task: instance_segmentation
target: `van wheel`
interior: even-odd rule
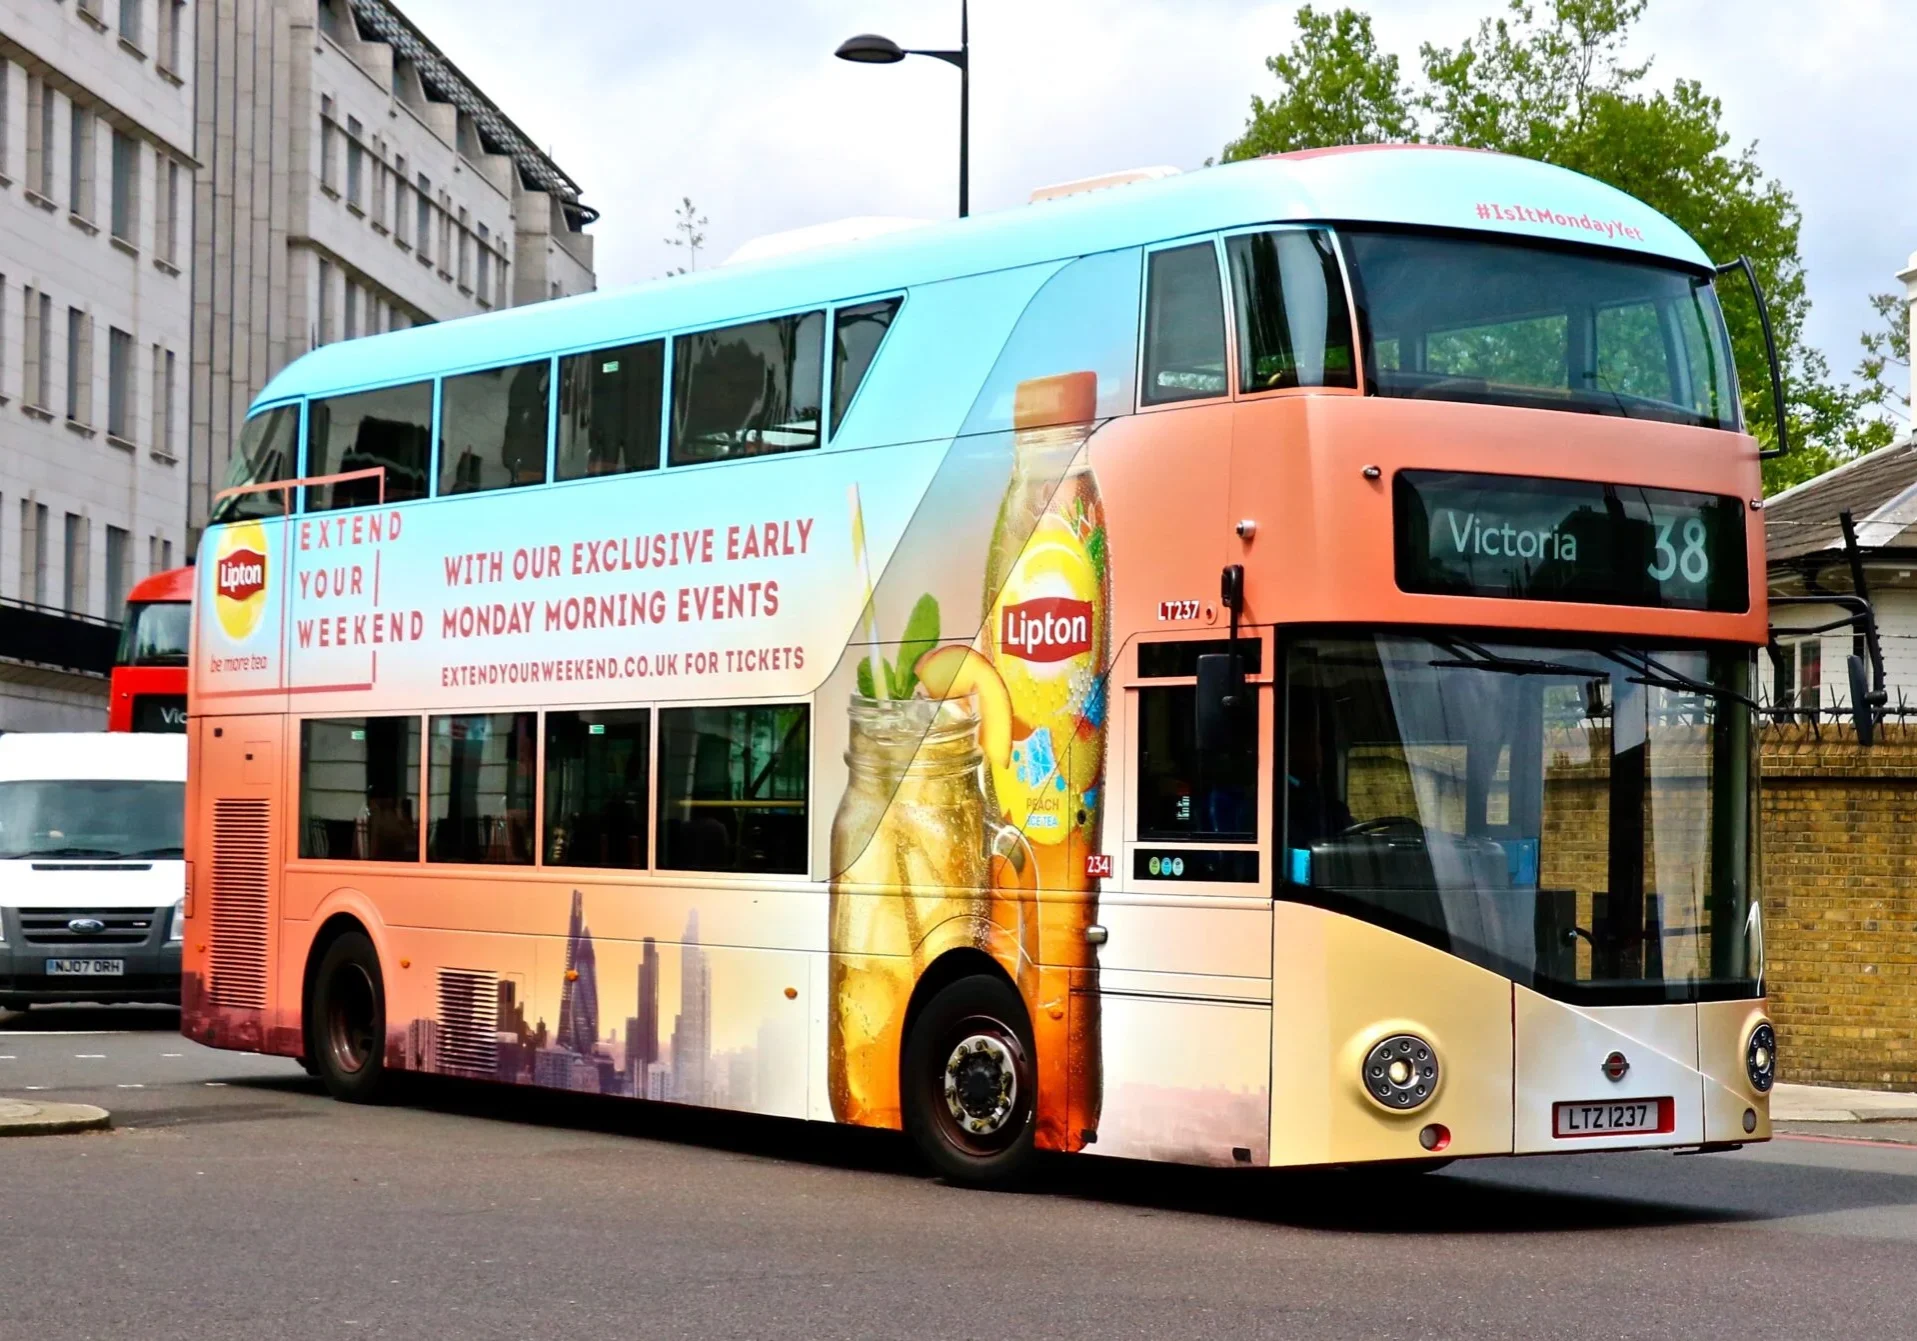
[[[376,951],[365,933],[351,930],[336,938],[327,948],[315,977],[306,1010],[307,1055],[332,1097],[346,1102],[369,1103],[380,1101],[388,1087],[389,1076],[384,1063],[385,1011],[383,980]]]
[[[1015,1180],[1029,1167],[1034,1147],[1035,1076],[1031,1031],[1023,1002],[1017,991],[1001,979],[983,974],[964,977],[942,988],[920,1012],[902,1051],[901,1084],[905,1128],[926,1160],[947,1180],[969,1186],[1002,1186]]]

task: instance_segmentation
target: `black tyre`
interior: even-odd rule
[[[1017,991],[1001,978],[973,974],[942,988],[920,1011],[903,1046],[901,1088],[905,1129],[934,1170],[953,1182],[974,1186],[1002,1186],[1015,1180],[1029,1166],[1034,1146],[1035,1073],[1032,1035],[1024,1004]]]
[[[375,949],[365,933],[350,930],[332,941],[322,956],[306,1007],[307,1057],[332,1096],[346,1102],[371,1103],[381,1100],[391,1080],[384,1063],[385,1006],[382,974]]]

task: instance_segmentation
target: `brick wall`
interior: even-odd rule
[[[1769,998],[1779,1030],[1781,1078],[1791,1081],[1917,1091],[1917,727],[1890,724],[1873,747],[1861,750],[1848,727],[1765,727],[1763,755],[1763,883]]]

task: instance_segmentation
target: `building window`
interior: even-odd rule
[[[106,609],[109,618],[120,618],[124,613],[126,599],[131,583],[131,562],[130,533],[124,529],[110,525],[106,527],[105,548],[106,572]]]
[[[393,163],[392,180],[393,235],[396,243],[406,244],[409,224],[409,213],[407,209],[407,193],[409,189],[408,164],[404,156],[395,154]]]
[[[346,196],[348,204],[357,208],[363,208],[362,185],[364,151],[361,143],[362,125],[356,118],[349,117],[346,126]]]
[[[795,874],[806,873],[808,842],[809,708],[804,704],[670,709],[660,712],[659,866],[666,869]]]
[[[443,380],[439,435],[441,450],[439,493],[464,493],[544,482],[545,475],[551,364],[546,358],[535,361],[447,378]]]
[[[91,319],[80,309],[70,307],[68,315],[67,352],[66,417],[69,421],[84,425],[91,422],[92,369]]]
[[[317,318],[315,336],[315,346],[327,344],[334,339],[332,315],[333,266],[328,260],[320,259],[317,266]]]
[[[894,298],[840,309],[834,313],[834,346],[832,431],[836,433],[901,304],[901,299]]]
[[[357,284],[349,278],[344,285],[343,324],[343,338],[349,340],[356,338],[360,335],[359,319],[360,313],[360,290]]]
[[[489,231],[485,224],[479,224],[477,231],[476,290],[479,302],[485,306],[492,306],[491,261],[491,253],[489,245]]]
[[[536,775],[536,713],[527,712],[447,716],[431,718],[428,767],[428,861],[493,864],[530,864],[533,859],[533,822]]]
[[[25,335],[23,391],[27,402],[42,410],[51,410],[50,384],[52,361],[52,303],[49,295],[30,288],[25,290],[24,312]]]
[[[1822,659],[1822,638],[1810,637],[1791,640],[1781,640],[1779,653],[1773,662],[1773,703],[1781,720],[1814,720],[1823,704]]]
[[[37,606],[46,606],[48,597],[48,543],[49,511],[46,505],[21,500],[21,588],[22,598]]]
[[[116,129],[111,136],[112,166],[112,196],[110,204],[110,226],[112,236],[130,245],[138,242],[135,235],[138,224],[138,201],[140,178],[139,146],[133,138]]]
[[[119,37],[137,47],[141,45],[142,29],[142,7],[141,0],[120,0],[119,13]]]
[[[664,342],[657,340],[567,356],[560,362],[560,393],[556,474],[559,479],[647,470],[658,467],[663,388]]]
[[[470,290],[472,286],[472,270],[470,261],[472,237],[468,229],[469,213],[464,207],[458,211],[457,235],[457,281],[460,288]]]
[[[676,337],[674,349],[671,464],[677,465],[814,448],[819,445],[824,322],[823,312],[810,312]]]
[[[502,308],[508,305],[509,298],[508,277],[508,261],[503,252],[497,257],[495,283],[496,290],[495,301],[496,305]]]
[[[4,57],[0,55],[0,175],[6,175],[10,167],[11,120],[10,107],[11,63]]]
[[[311,477],[385,467],[384,502],[391,503],[427,496],[433,405],[433,384],[429,381],[309,402],[306,473]],[[306,510],[317,511],[371,505],[382,502],[378,480],[372,477],[306,489]]]
[[[172,355],[159,344],[153,344],[150,351],[152,359],[152,379],[150,405],[150,446],[156,451],[168,456],[172,456],[171,415],[171,389]]]
[[[88,525],[86,517],[68,512],[65,516],[64,539],[63,608],[71,613],[87,614],[88,574],[87,570],[88,540]]]
[[[1154,405],[1222,396],[1227,393],[1225,319],[1216,249],[1210,241],[1150,253],[1146,308],[1143,404]]]
[[[322,189],[337,194],[335,185],[337,150],[336,142],[338,131],[335,122],[335,105],[332,97],[323,95],[321,99],[321,136],[320,181]]]
[[[158,16],[160,28],[157,46],[157,58],[161,68],[177,74],[180,70],[180,46],[185,6],[185,0],[159,0]]]
[[[178,246],[180,238],[180,165],[162,152],[155,156],[156,187],[164,187],[164,206],[156,211],[156,235],[154,247],[156,256],[171,265],[179,265]]]
[[[417,716],[310,719],[301,722],[299,856],[308,859],[413,862],[419,859],[418,801],[420,726]]]
[[[639,709],[548,712],[545,719],[545,781],[543,859],[547,865],[644,870],[648,864],[650,745],[651,711]]]
[[[54,97],[41,78],[29,76],[27,90],[27,178],[29,187],[50,203],[54,192],[53,155],[55,116]]]
[[[414,243],[419,259],[423,262],[430,261],[433,207],[430,192],[430,179],[422,172],[417,178],[416,203],[416,225]]]
[[[70,161],[69,208],[71,213],[83,219],[91,218],[93,203],[93,141],[94,119],[89,109],[75,102],[70,109]]]
[[[123,440],[130,439],[130,429],[133,371],[133,336],[119,329],[109,327],[108,435]]]

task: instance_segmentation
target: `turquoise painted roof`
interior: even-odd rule
[[[940,281],[1261,223],[1313,221],[1367,222],[1466,229],[1600,245],[1708,268],[1711,259],[1673,222],[1624,193],[1584,175],[1519,157],[1430,146],[1371,146],[1264,158],[1136,183],[789,255],[324,346],[292,363],[268,384],[256,403],[393,383],[888,292]]]

